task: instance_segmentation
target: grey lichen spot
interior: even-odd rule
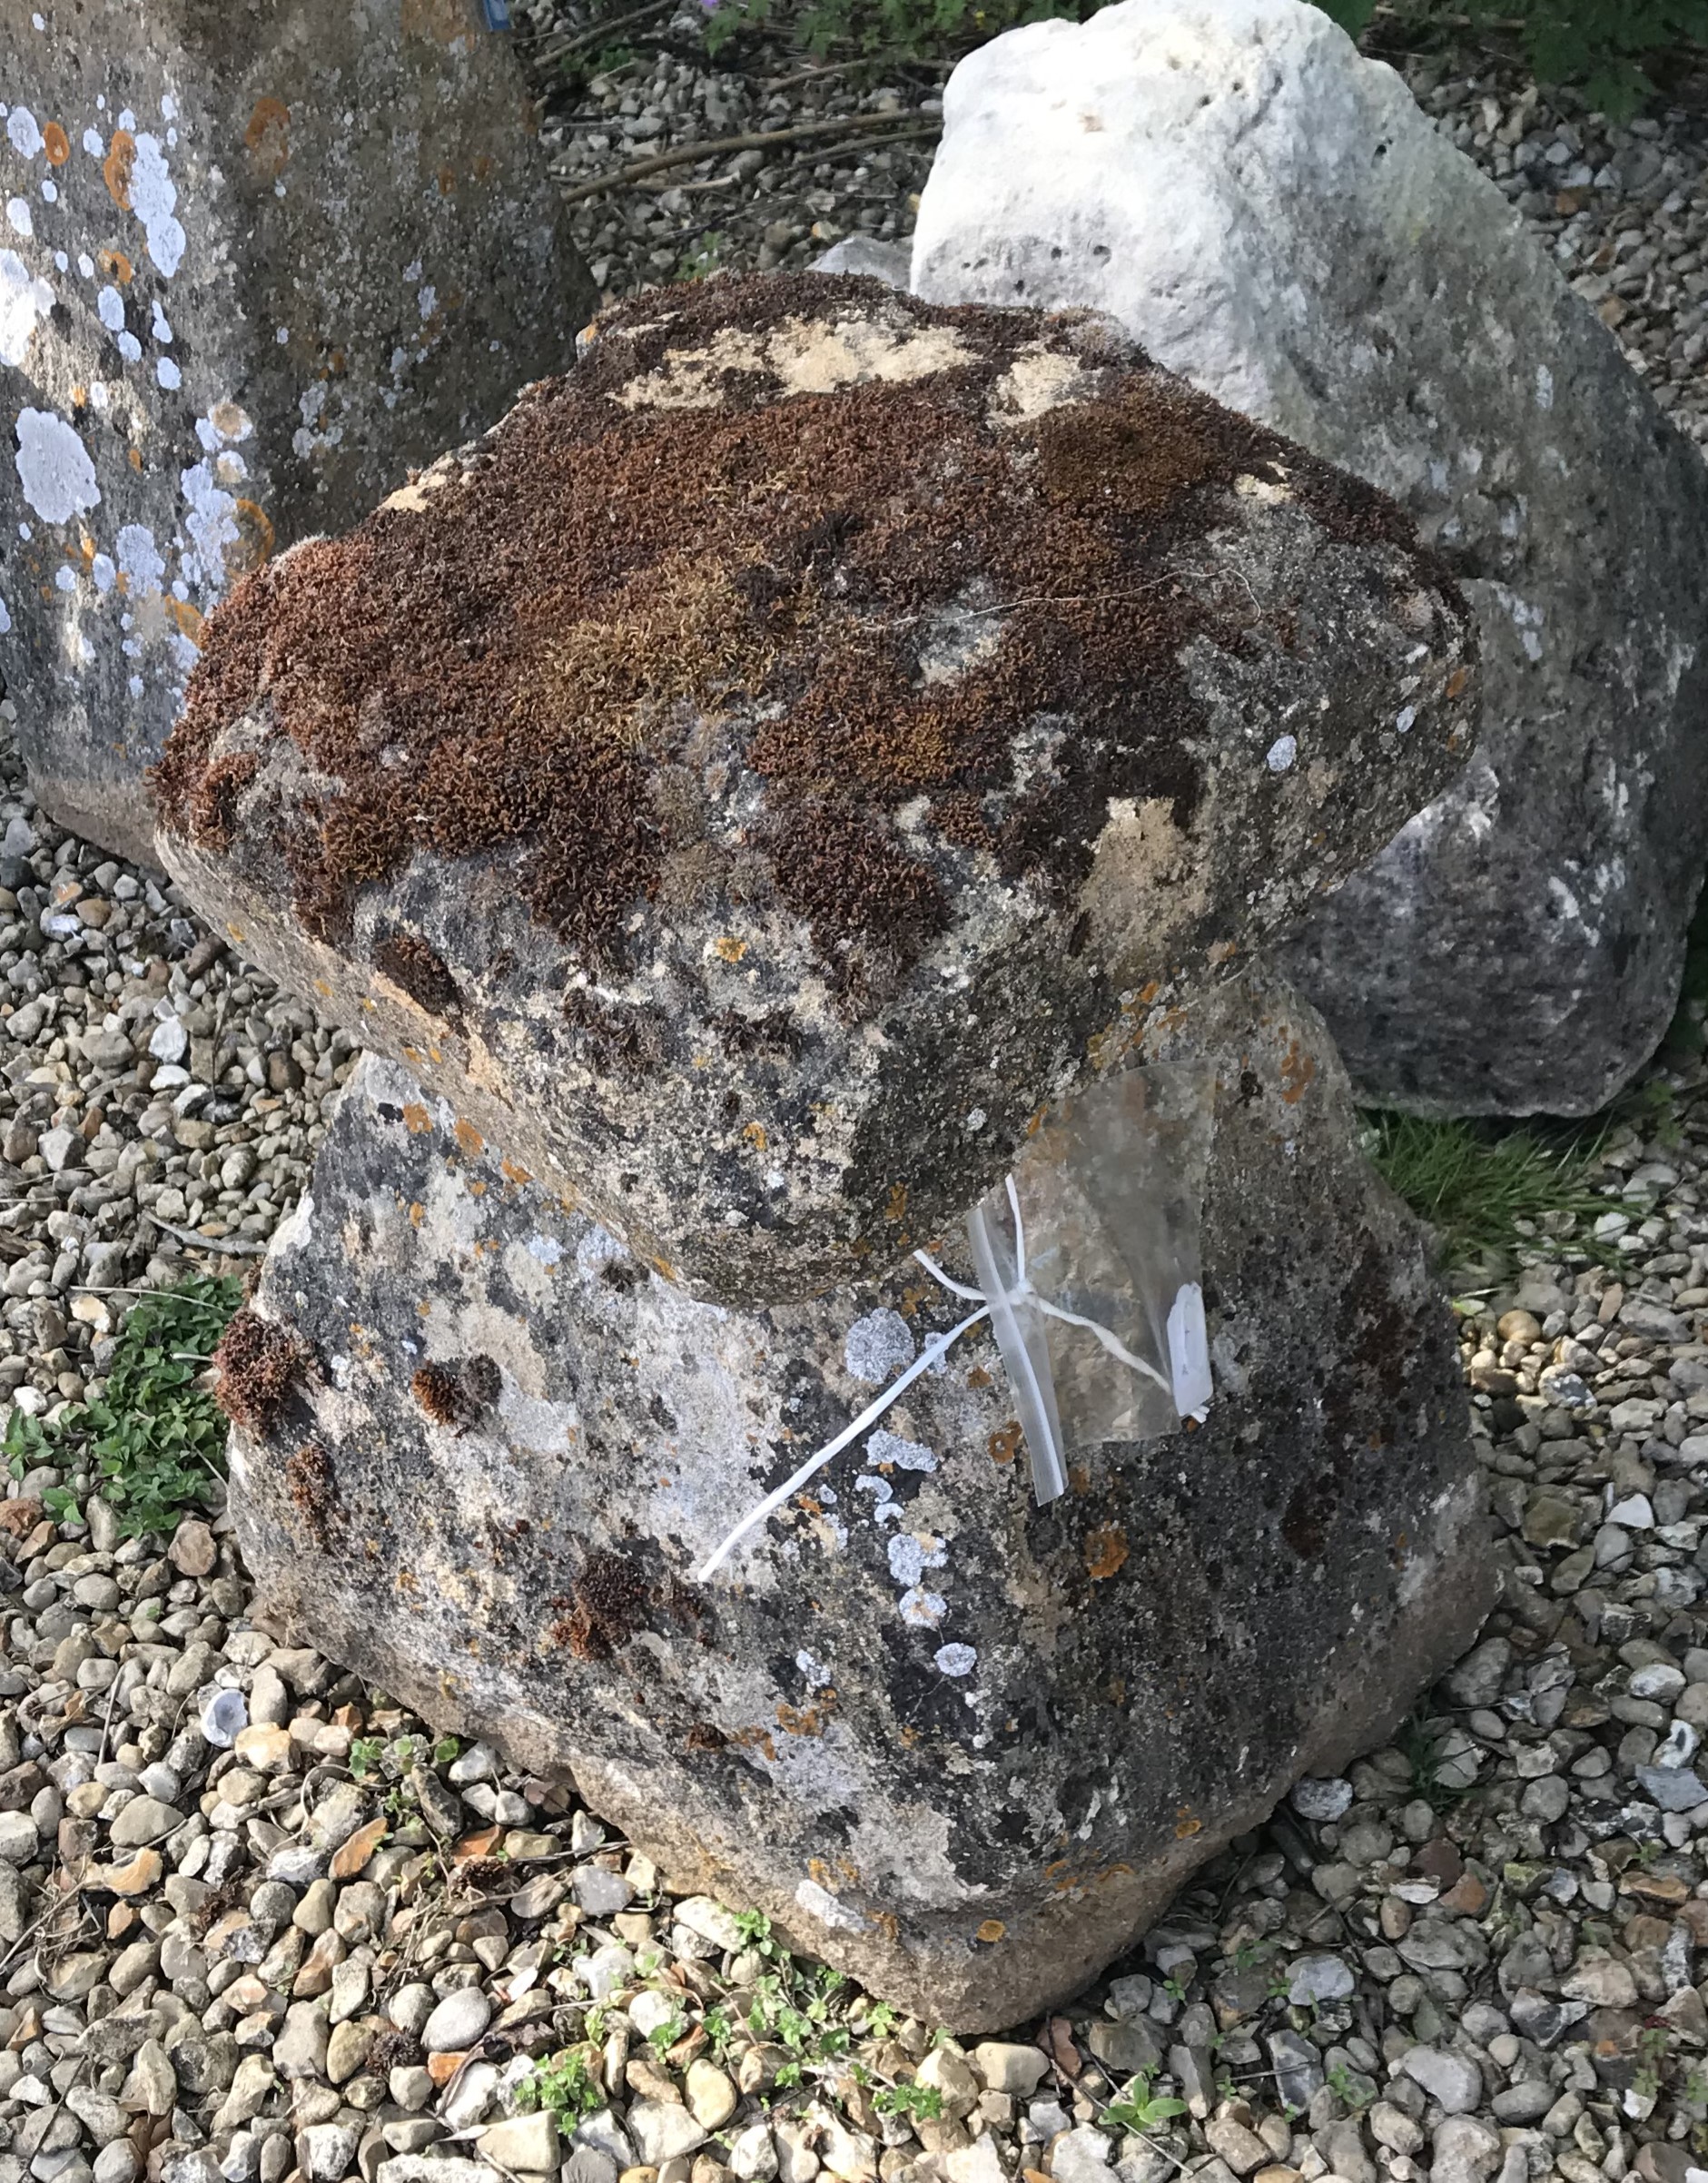
[[[858,1319],[849,1329],[844,1343],[844,1367],[851,1377],[871,1387],[882,1385],[915,1358],[916,1342],[903,1318],[892,1308],[881,1308]]]

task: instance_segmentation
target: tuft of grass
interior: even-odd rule
[[[1399,1196],[1441,1236],[1447,1257],[1456,1263],[1509,1250],[1541,1227],[1556,1232],[1566,1217],[1582,1225],[1610,1210],[1608,1200],[1590,1188],[1586,1179],[1600,1152],[1601,1136],[1578,1132],[1554,1145],[1528,1130],[1514,1131],[1468,1121],[1427,1119],[1378,1109],[1366,1113],[1366,1149],[1378,1170]]]
[[[91,1402],[67,1405],[51,1422],[12,1411],[3,1446],[15,1478],[38,1465],[89,1467],[95,1490],[117,1513],[121,1537],[171,1531],[183,1514],[218,1506],[228,1423],[201,1381],[221,1335],[242,1302],[241,1286],[234,1279],[192,1276],[168,1289],[145,1296],[125,1315],[102,1397]],[[59,1488],[52,1510],[62,1520],[77,1513],[72,1496]]]

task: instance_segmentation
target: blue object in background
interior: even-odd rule
[[[508,31],[512,28],[508,0],[482,0],[482,7],[487,27],[494,31]]]

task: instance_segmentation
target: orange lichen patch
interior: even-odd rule
[[[733,936],[720,936],[715,943],[715,951],[721,959],[730,963],[738,963],[745,953],[747,944],[745,941]]]
[[[1129,1558],[1130,1547],[1123,1527],[1111,1523],[1098,1527],[1089,1534],[1084,1543],[1084,1557],[1088,1573],[1094,1581],[1107,1580],[1117,1573]]]
[[[1002,1921],[992,1918],[982,1921],[976,1930],[976,1940],[987,1945],[994,1945],[1005,1937],[1006,1926]]]
[[[187,601],[181,601],[168,596],[162,602],[167,617],[174,622],[180,632],[190,643],[200,648],[205,618],[194,605]]]
[[[250,498],[239,497],[235,499],[234,518],[239,532],[238,539],[227,543],[223,552],[228,576],[234,578],[249,574],[264,564],[272,553],[275,538],[274,526],[262,509]]]
[[[265,1434],[275,1421],[293,1386],[311,1360],[308,1347],[292,1329],[261,1317],[246,1305],[232,1318],[213,1354],[214,1398],[229,1417],[258,1437]]]
[[[755,1121],[744,1125],[743,1135],[756,1151],[763,1151],[768,1149],[767,1134],[764,1126]]]
[[[314,541],[248,577],[222,610],[154,780],[165,825],[184,831],[193,788],[226,726],[264,696],[271,725],[333,789],[288,797],[256,818],[291,874],[299,916],[322,940],[348,936],[356,890],[390,879],[421,852],[446,861],[519,846],[518,887],[532,914],[585,962],[634,960],[630,916],[641,902],[779,903],[806,927],[834,991],[856,1003],[913,961],[946,923],[952,884],[992,857],[1006,876],[1061,894],[1083,878],[1111,795],[1168,799],[1184,828],[1201,785],[1187,744],[1198,716],[1179,657],[1194,637],[1237,641],[1170,573],[1180,545],[1212,519],[1216,489],[1284,459],[1294,495],[1333,537],[1415,544],[1393,506],[1066,318],[945,310],[803,274],[696,285],[613,314],[574,376],[537,385],[483,444],[479,460],[406,505],[384,505],[345,539]],[[848,310],[892,317],[907,339],[949,339],[965,363],[931,376],[768,400],[762,373],[731,370],[720,406],[673,410],[620,399],[733,330],[750,341]],[[1022,348],[1041,345],[1097,367],[1098,399],[1030,421],[992,423],[996,386]],[[744,768],[764,783],[765,806],[736,856],[714,835],[711,784]],[[1042,717],[1067,715],[1075,726],[1059,762],[1017,779],[1021,740]],[[923,796],[923,828],[904,840],[894,815]],[[436,0],[410,0],[418,30],[432,20]]]
[[[127,451],[127,460],[132,468],[140,473],[143,468],[143,461],[140,449],[133,445]]]
[[[108,281],[118,286],[128,285],[133,277],[133,264],[123,252],[114,249],[102,249],[96,252],[97,263]]]
[[[1174,1830],[1176,1839],[1183,1840],[1189,1839],[1202,1831],[1203,1820],[1191,1815],[1183,1806]]]
[[[128,130],[119,129],[114,132],[106,155],[103,163],[103,174],[111,197],[123,211],[131,211],[130,183],[136,151],[135,139]]]
[[[1448,699],[1456,699],[1464,694],[1470,682],[1471,675],[1468,667],[1462,666],[1455,668],[1447,679],[1445,687],[1445,694]]]
[[[56,122],[49,122],[44,126],[42,133],[44,148],[48,163],[56,168],[65,164],[70,155],[70,142],[64,128]]]
[[[1281,1096],[1286,1104],[1297,1104],[1318,1072],[1315,1061],[1295,1039],[1283,1059],[1279,1072]]]
[[[454,1133],[457,1143],[466,1157],[472,1159],[478,1157],[484,1151],[485,1140],[480,1131],[466,1120],[459,1118],[454,1126]]]
[[[419,1201],[412,1201],[408,1208],[408,1218],[412,1228],[419,1230],[424,1219],[424,1206]]]
[[[270,179],[278,176],[290,158],[289,112],[284,104],[273,96],[263,96],[256,100],[244,132],[244,146],[258,174]]]
[[[500,1161],[500,1172],[506,1182],[516,1188],[526,1187],[535,1180],[530,1172],[522,1169],[506,1158]]]
[[[423,1134],[430,1132],[432,1126],[431,1119],[425,1106],[418,1102],[411,1101],[405,1104],[401,1111],[403,1120],[410,1134]]]
[[[835,1712],[834,1694],[826,1692],[819,1704],[800,1710],[784,1702],[779,1702],[776,1708],[777,1724],[785,1734],[797,1737],[815,1738],[824,1735]]]
[[[1012,1421],[989,1435],[988,1448],[992,1462],[999,1467],[1008,1467],[1015,1462],[1021,1443],[1022,1430],[1019,1421]]]

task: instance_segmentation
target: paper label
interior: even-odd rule
[[[1202,1291],[1198,1282],[1183,1284],[1177,1291],[1168,1318],[1167,1329],[1173,1397],[1178,1414],[1201,1420],[1213,1394]]]

